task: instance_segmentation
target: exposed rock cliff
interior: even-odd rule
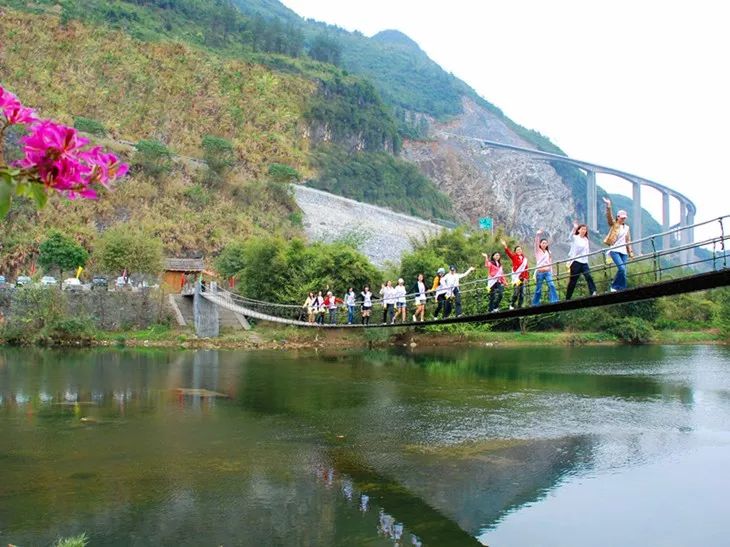
[[[415,163],[453,200],[457,213],[466,221],[475,224],[478,218],[487,216],[495,218],[495,226],[526,239],[531,237],[539,227],[551,234],[562,234],[575,213],[575,206],[570,190],[562,179],[548,163],[525,157],[517,153],[486,148],[476,141],[455,138],[454,135],[495,141],[527,148],[533,147],[514,132],[497,116],[465,97],[463,101],[464,112],[447,122],[430,121],[430,141],[405,141],[403,148],[403,157]]]

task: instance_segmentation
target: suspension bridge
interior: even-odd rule
[[[636,257],[629,262],[627,274],[629,289],[582,296],[569,300],[490,312],[485,311],[488,276],[460,284],[460,295],[463,301],[471,301],[473,313],[415,322],[408,320],[404,322],[378,321],[378,300],[374,305],[372,323],[365,325],[359,323],[349,324],[344,323],[346,313],[339,313],[339,321],[320,323],[307,321],[307,310],[301,305],[266,302],[239,295],[223,289],[213,283],[203,289],[199,283],[195,292],[196,308],[201,315],[207,310],[223,308],[251,319],[306,328],[345,329],[384,328],[465,323],[483,323],[627,303],[722,287],[730,285],[727,248],[730,224],[730,215],[671,230],[633,241],[634,248],[648,248],[653,249]],[[592,274],[599,284],[607,287],[616,272],[616,266],[606,256],[607,249],[603,248],[584,255],[588,260]],[[555,283],[561,293],[570,276],[569,269],[570,260],[553,260]],[[700,240],[688,243],[684,230],[705,234]],[[212,323],[196,317],[196,330]],[[417,294],[409,294],[406,301],[412,305]],[[207,336],[217,336],[217,321],[215,332],[207,331]],[[663,244],[668,241],[673,244],[668,247]]]

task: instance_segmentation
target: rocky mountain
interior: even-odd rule
[[[389,29],[379,32],[370,38],[323,23],[299,19],[300,29],[310,40],[324,34],[341,49],[341,66],[351,73],[366,77],[375,87],[386,104],[391,107],[403,139],[401,157],[413,163],[449,197],[453,204],[453,218],[472,225],[482,216],[493,217],[497,225],[508,232],[528,238],[540,227],[554,233],[563,232],[572,218],[585,216],[583,175],[578,170],[566,168],[558,172],[548,163],[532,160],[510,152],[482,149],[477,142],[454,138],[453,135],[490,140],[562,154],[561,150],[538,132],[527,129],[506,117],[501,110],[479,95],[467,84],[444,70],[426,55],[416,42],[398,30]],[[279,17],[290,25],[297,20],[289,13],[282,18],[277,0],[236,0],[236,4],[245,12],[264,16]],[[335,185],[318,184],[320,188],[339,191]],[[354,198],[363,193],[351,192],[343,194]]]
[[[539,227],[554,234],[563,232],[575,213],[576,208],[570,188],[549,163],[536,161],[516,153],[482,147],[478,141],[463,139],[458,136],[497,141],[522,147],[531,147],[530,143],[518,135],[494,114],[467,97],[463,97],[463,112],[446,122],[431,121],[431,140],[405,140],[403,148],[403,157],[414,163],[451,198],[457,215],[470,224],[476,224],[480,217],[493,217],[496,226],[528,240]]]

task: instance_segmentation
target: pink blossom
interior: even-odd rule
[[[22,124],[28,124],[38,120],[34,110],[23,106],[16,96],[0,86],[0,108],[7,121],[7,125]]]
[[[72,200],[76,197],[93,198],[97,197],[97,191],[90,186],[96,184],[107,186],[114,180],[126,174],[128,166],[120,162],[114,154],[106,153],[99,147],[86,148],[90,140],[80,136],[75,129],[47,120],[43,120],[31,126],[31,133],[21,139],[24,145],[24,157],[19,163],[20,167],[35,170],[40,181],[48,187],[63,193]]]
[[[30,133],[22,138],[24,158],[15,164],[22,169],[27,180],[37,183],[42,183],[46,188],[56,190],[70,199],[78,197],[93,199],[97,197],[97,185],[108,186],[116,179],[126,175],[129,166],[120,162],[117,156],[111,153],[106,153],[99,147],[88,148],[89,140],[79,135],[76,129],[48,120],[39,120],[33,110],[22,105],[15,95],[0,86],[0,109],[6,120],[5,126],[13,124],[22,124],[28,126]],[[0,131],[0,147],[3,135]]]
[[[89,178],[90,182],[97,182],[107,187],[113,179],[122,177],[128,172],[128,166],[120,162],[116,155],[112,153],[104,153],[101,147],[94,147],[81,152],[79,156],[85,163],[91,167],[92,171]]]
[[[21,139],[24,144],[24,151],[26,155],[25,161],[36,162],[45,156],[55,160],[64,157],[70,158],[74,157],[89,143],[88,139],[79,136],[77,130],[48,120],[42,120],[31,127],[31,134]]]

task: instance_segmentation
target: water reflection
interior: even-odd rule
[[[123,543],[132,534],[138,543],[234,543],[255,545],[277,543],[419,545],[469,545],[528,507],[548,503],[552,494],[585,477],[607,476],[692,450],[708,430],[727,434],[730,417],[730,373],[724,348],[548,348],[521,350],[450,350],[348,354],[141,351],[0,351],[0,464],[4,473],[0,495],[0,541],[28,544],[50,542],[55,536],[88,530],[95,545]]]

